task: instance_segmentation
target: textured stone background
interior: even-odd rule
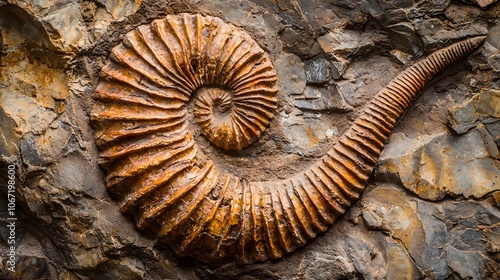
[[[17,164],[17,274],[6,272],[6,256],[2,255],[0,278],[7,279],[398,279],[500,279],[500,3],[495,0],[458,1],[370,0],[355,1],[347,0],[223,0],[154,1],[0,0],[0,196],[0,253],[7,250],[6,206],[7,164]],[[210,267],[192,260],[178,258],[147,233],[139,233],[130,218],[122,215],[103,185],[103,173],[97,164],[97,152],[88,118],[99,70],[114,45],[131,29],[167,14],[189,12],[217,16],[248,31],[271,56],[280,77],[280,104],[268,133],[256,145],[273,151],[273,159],[262,155],[246,163],[245,169],[259,168],[258,160],[271,160],[282,177],[301,168],[331,146],[367,101],[407,64],[432,51],[468,36],[489,34],[486,44],[477,52],[447,69],[429,84],[398,125],[383,153],[371,182],[358,203],[321,236],[282,260],[245,266]]]

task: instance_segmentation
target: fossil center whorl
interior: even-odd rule
[[[209,114],[216,118],[222,118],[228,116],[232,112],[233,106],[233,94],[230,90],[226,90],[219,88],[202,88],[199,92],[196,102],[197,111],[195,113],[198,122],[200,125],[204,122],[203,116]]]
[[[233,107],[233,95],[231,91],[218,88],[202,88],[198,93],[195,104],[195,111],[194,113],[197,124],[201,127],[203,134],[214,144],[219,147],[226,149],[238,149],[244,146],[249,146],[247,142],[243,143],[243,140],[240,134],[236,134],[234,129],[233,116],[234,112]]]
[[[194,112],[195,120],[202,130],[202,132],[211,142],[217,146],[227,150],[239,150],[248,146],[257,140],[260,135],[273,115],[271,111],[268,111],[263,114],[265,108],[259,108],[254,105],[235,100],[235,95],[232,90],[225,89],[214,87],[204,87],[199,90],[195,99],[195,108]]]

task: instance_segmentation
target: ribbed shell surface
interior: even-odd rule
[[[436,52],[404,71],[375,96],[360,116],[323,157],[302,173],[282,181],[247,182],[229,174],[220,173],[212,161],[202,161],[197,158],[197,146],[188,125],[188,103],[193,101],[195,121],[206,138],[223,149],[242,149],[255,142],[271,120],[276,104],[276,74],[268,56],[245,32],[214,17],[180,14],[153,21],[128,33],[122,43],[112,50],[110,58],[102,69],[100,81],[96,89],[97,102],[90,117],[96,130],[96,142],[100,150],[100,164],[107,172],[106,183],[109,190],[119,195],[122,211],[133,215],[139,229],[153,231],[161,242],[167,243],[178,255],[189,255],[207,263],[220,264],[229,261],[247,263],[281,258],[325,230],[358,199],[367,182],[386,141],[398,119],[410,104],[419,90],[441,69],[476,49],[484,41],[484,37],[468,39]]]

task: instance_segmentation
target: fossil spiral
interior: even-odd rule
[[[303,172],[285,180],[247,182],[218,170],[212,160],[197,158],[197,146],[188,122],[188,103],[194,105],[193,118],[200,130],[213,144],[225,149],[242,149],[254,143],[269,123],[277,106],[276,74],[269,57],[250,36],[241,30],[214,17],[184,14],[180,14],[153,21],[128,33],[121,44],[112,49],[110,58],[102,68],[100,81],[96,89],[97,102],[90,116],[96,131],[96,142],[100,151],[100,164],[107,172],[106,183],[109,190],[118,195],[123,212],[132,214],[139,229],[153,231],[160,241],[167,244],[178,254],[192,256],[204,262],[217,264],[233,260],[243,263],[277,259],[305,244],[319,233],[324,231],[356,201],[367,182],[386,141],[398,119],[410,104],[419,90],[440,70],[476,49],[484,41],[484,37],[471,38],[438,51],[405,70],[376,95],[360,116],[323,157]]]

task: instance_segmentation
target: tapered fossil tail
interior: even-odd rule
[[[378,92],[357,120],[340,138],[338,142],[326,157],[341,159],[351,164],[353,168],[346,168],[347,173],[351,173],[356,179],[348,184],[353,186],[353,191],[362,189],[373,169],[376,161],[382,152],[385,143],[399,118],[414,100],[417,94],[436,74],[449,65],[476,50],[485,40],[487,36],[479,36],[462,41],[435,52],[411,66],[396,77],[384,88]],[[336,159],[337,163],[327,162],[331,165],[344,165]]]
[[[355,193],[360,194],[355,190],[362,190],[368,179],[383,148],[386,141],[399,118],[414,100],[417,94],[436,74],[449,65],[476,50],[485,40],[487,36],[481,36],[468,39],[457,43],[435,52],[411,66],[391,81],[387,86],[377,93],[357,120],[340,138],[338,142],[326,157],[337,158],[337,163],[329,162],[330,165],[345,165],[340,160],[347,162],[354,167],[344,169],[357,179],[349,182]]]
[[[109,191],[117,194],[123,212],[132,214],[139,229],[151,231],[178,254],[192,256],[204,262],[216,264],[234,260],[244,263],[277,259],[305,244],[319,233],[324,231],[356,201],[366,184],[387,139],[399,118],[426,83],[444,67],[473,51],[484,41],[484,37],[471,38],[438,51],[404,71],[375,96],[358,119],[340,138],[337,144],[307,170],[286,180],[263,182],[246,182],[232,175],[221,173],[214,162],[198,155],[199,150],[189,124],[188,114],[192,112],[202,134],[215,145],[227,150],[244,148],[254,143],[269,124],[277,105],[276,88],[277,75],[269,57],[247,33],[217,18],[198,15],[180,14],[153,21],[128,33],[121,44],[113,48],[110,58],[101,71],[101,79],[96,89],[96,103],[90,116],[96,131],[96,142],[100,151],[99,165],[108,171],[106,182]],[[194,99],[193,106],[188,111],[189,101]]]

